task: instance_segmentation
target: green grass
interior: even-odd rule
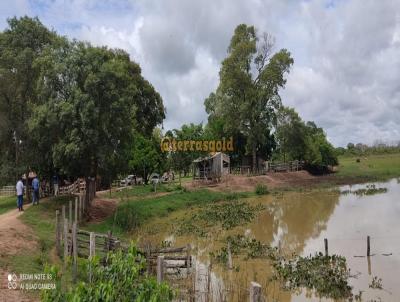
[[[373,155],[362,157],[339,157],[339,167],[338,171],[336,175],[339,177],[358,178],[368,180],[386,180],[390,178],[399,177],[400,175],[400,153],[395,154]],[[356,162],[357,158],[359,158],[361,162]]]
[[[156,191],[154,193],[154,186],[152,185],[140,185],[128,187],[116,192],[112,192],[111,195],[112,198],[129,198],[133,197],[138,198],[150,196],[154,196],[158,193],[163,192],[172,192],[180,189],[179,185],[171,184],[158,184],[156,188]],[[105,196],[106,196],[110,193],[105,193],[104,197]]]
[[[129,196],[128,198],[121,201],[116,211],[115,215],[100,224],[87,226],[89,230],[96,231],[106,231],[110,229],[116,234],[122,234],[126,231],[131,230],[141,225],[153,217],[160,217],[165,216],[174,211],[186,208],[191,206],[211,203],[222,200],[243,198],[255,194],[253,193],[236,193],[232,194],[212,191],[205,189],[193,191],[189,191],[177,190],[161,196],[154,195],[148,192],[147,195],[142,194],[143,192],[136,188],[131,189],[127,189],[125,197]]]
[[[17,209],[17,203],[16,201],[17,197],[15,196],[8,196],[4,197],[0,197],[0,214],[2,214],[12,209]]]

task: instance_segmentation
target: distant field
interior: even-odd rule
[[[353,177],[368,178],[372,180],[382,180],[396,177],[400,177],[400,153],[395,154],[373,155],[362,157],[339,157],[339,167],[338,171],[337,176],[346,177]],[[356,162],[357,158],[359,158],[361,162]]]
[[[6,196],[4,197],[0,197],[0,214],[2,214],[12,209],[17,209],[16,196]]]

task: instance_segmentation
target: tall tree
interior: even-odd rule
[[[42,137],[47,137],[49,153],[54,166],[62,173],[72,176],[95,176],[102,174],[116,173],[116,167],[121,167],[121,161],[125,161],[126,170],[128,169],[127,160],[132,140],[135,134],[141,133],[146,134],[164,119],[164,109],[161,98],[151,85],[142,77],[140,67],[129,59],[129,55],[121,50],[111,50],[104,47],[94,47],[87,43],[69,42],[62,47],[48,51],[41,61],[43,68],[38,86],[41,92],[40,97],[43,103],[35,108],[34,116],[30,124],[30,129],[42,152],[47,147]]]
[[[36,18],[23,17],[21,18],[12,18],[8,20],[8,27],[0,35],[0,108],[2,125],[1,126],[0,141],[1,157],[0,164],[7,165],[14,168],[7,171],[13,170],[14,176],[27,171],[32,161],[32,157],[35,153],[33,143],[29,134],[28,127],[28,122],[31,116],[33,108],[37,105],[38,101],[36,86],[40,71],[37,61],[46,48],[57,42],[57,37],[55,33],[50,31]]]
[[[285,75],[289,71],[293,61],[288,50],[282,49],[273,55],[274,40],[270,35],[264,34],[259,38],[254,27],[243,24],[236,27],[228,49],[228,56],[223,60],[220,72],[220,83],[216,91],[206,101],[206,109],[213,114],[214,118],[220,117],[224,124],[224,130],[231,133],[240,132],[246,137],[246,151],[252,155],[253,169],[256,169],[257,159],[257,152],[270,138],[270,130],[276,122],[276,112],[281,104],[279,89],[284,87],[286,82]]]

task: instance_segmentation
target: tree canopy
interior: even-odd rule
[[[282,102],[278,91],[285,86],[286,81],[285,77],[294,61],[286,49],[273,53],[274,40],[268,33],[258,37],[255,27],[241,24],[235,30],[228,48],[228,55],[222,62],[220,72],[220,82],[216,92],[211,93],[205,101],[206,110],[209,114],[209,122],[215,124],[217,129],[222,129],[226,133],[241,133],[246,139],[246,152],[252,155],[254,170],[256,167],[257,151],[264,149],[264,152],[273,145],[269,142],[271,130],[276,120],[276,113]]]
[[[0,56],[0,105],[4,128],[0,135],[0,143],[5,153],[5,162],[14,162],[18,168],[21,164],[24,171],[30,167],[46,175],[56,172],[73,177],[82,176],[94,176],[105,174],[114,174],[128,169],[127,158],[135,135],[151,137],[153,129],[165,119],[165,110],[161,97],[151,84],[143,78],[139,65],[131,60],[128,54],[123,50],[92,46],[88,43],[68,40],[45,28],[39,20],[26,17],[20,19],[14,18],[9,20],[9,28],[0,34],[1,51]]]

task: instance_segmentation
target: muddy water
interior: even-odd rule
[[[162,241],[169,241],[175,246],[190,244],[194,247],[193,254],[196,260],[195,286],[197,291],[206,291],[209,287],[215,302],[224,299],[228,301],[246,301],[248,296],[247,290],[251,280],[261,284],[268,301],[330,301],[317,298],[314,294],[306,291],[290,292],[282,290],[279,283],[269,280],[273,273],[269,261],[264,259],[252,259],[246,260],[241,257],[233,257],[234,270],[228,270],[219,264],[212,264],[211,269],[209,253],[217,250],[223,246],[222,240],[229,234],[243,234],[274,246],[279,246],[284,254],[296,253],[304,256],[324,251],[324,238],[328,238],[329,254],[338,254],[346,257],[348,266],[355,277],[350,279],[354,294],[362,292],[362,301],[400,301],[400,182],[395,179],[385,183],[375,183],[376,187],[385,187],[389,190],[385,193],[365,196],[358,196],[354,194],[340,194],[339,191],[354,190],[367,187],[364,185],[343,186],[334,191],[290,192],[282,194],[251,198],[249,202],[253,204],[262,203],[266,209],[261,212],[255,220],[248,224],[226,231],[217,228],[209,230],[207,238],[199,238],[195,236],[179,236],[173,235],[178,223],[197,209],[191,209],[174,213],[167,217],[153,221],[144,227],[135,235],[158,244]],[[383,290],[368,288],[374,275],[382,279]],[[366,241],[367,236],[371,236],[371,257],[366,257],[367,246]],[[206,300],[201,294],[197,296],[199,301]],[[210,282],[207,276],[211,270]]]

